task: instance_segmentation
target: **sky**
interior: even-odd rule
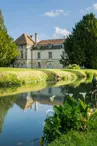
[[[33,35],[33,39],[34,39],[34,35],[37,31],[39,40],[49,39],[58,38],[63,38],[64,36],[68,36],[72,31],[72,29],[78,21],[82,19],[83,15],[87,14],[88,13],[93,12],[96,16],[97,18],[97,0],[0,0],[0,8],[2,11],[7,29],[10,36],[11,36],[15,39],[17,38],[24,33],[28,34],[29,35]]]

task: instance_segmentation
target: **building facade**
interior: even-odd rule
[[[64,50],[64,46],[63,44],[65,40],[66,39],[57,39],[47,40],[43,40],[39,42],[38,41],[38,36],[36,32],[35,34],[35,42],[32,37],[33,36],[29,36],[26,34],[21,35],[16,41],[15,40],[17,46],[18,46],[20,54],[15,63],[16,68],[17,67],[26,68],[24,67],[31,68],[62,68],[63,66],[61,65],[59,60],[61,59],[61,55],[63,55],[65,58],[66,54]]]

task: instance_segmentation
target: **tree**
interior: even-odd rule
[[[7,30],[4,24],[4,21],[1,10],[0,12],[0,67],[9,66],[12,61],[18,56],[18,50],[16,45],[13,39],[14,38],[12,38],[8,35]]]
[[[2,31],[7,31],[7,30],[4,24],[4,20],[1,9],[0,11],[0,29],[4,30]]]
[[[78,22],[73,29],[72,33],[68,36],[65,43],[64,44],[65,50],[67,54],[66,60],[62,55],[61,63],[66,65],[69,64],[74,64],[83,65],[87,68],[97,68],[97,19],[93,13],[91,13],[84,16],[83,15],[83,19]]]

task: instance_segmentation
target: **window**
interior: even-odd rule
[[[49,59],[52,59],[52,52],[49,52],[48,55],[49,55]]]
[[[23,59],[23,50],[21,50],[21,59]]]
[[[41,64],[42,63],[38,62],[38,68],[41,68]]]
[[[40,52],[38,52],[37,55],[37,59],[40,59],[41,57]]]
[[[62,56],[64,57],[65,56],[65,52],[63,50],[62,52]]]
[[[51,94],[52,94],[52,88],[48,88],[48,93]]]
[[[19,48],[23,48],[23,45],[20,45]]]
[[[27,48],[25,51],[25,59],[27,59]]]

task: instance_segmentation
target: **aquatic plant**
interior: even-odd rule
[[[96,124],[96,128],[97,130],[97,125],[95,122],[95,118],[92,117],[96,117],[97,119],[97,114],[95,115],[96,112],[95,112],[86,104],[81,100],[77,100],[69,96],[67,96],[67,100],[65,101],[64,105],[56,106],[53,107],[54,113],[53,115],[46,118],[44,127],[43,136],[46,143],[48,143],[54,141],[54,139],[58,138],[63,134],[65,134],[72,130],[81,131],[83,131],[87,130],[92,129],[94,130],[92,126],[93,122]]]

